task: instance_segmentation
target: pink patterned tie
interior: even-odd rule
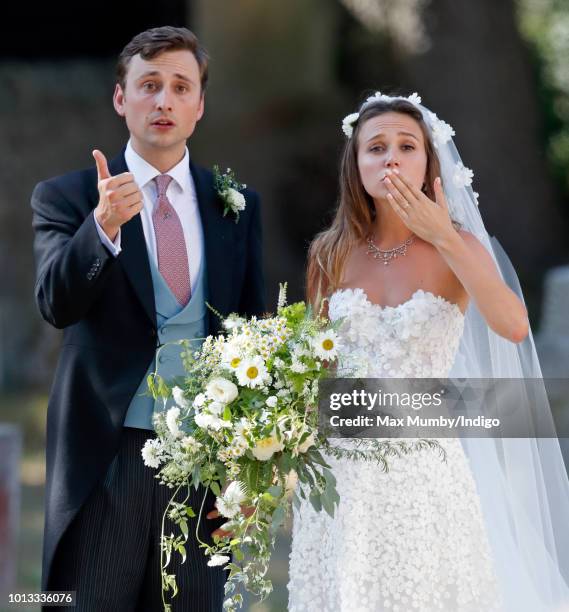
[[[152,217],[155,232],[159,270],[169,287],[180,304],[184,306],[189,302],[191,294],[191,287],[187,252],[182,225],[176,212],[166,194],[168,185],[173,178],[165,173],[154,178],[157,186],[157,201]]]

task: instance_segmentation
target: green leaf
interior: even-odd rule
[[[185,563],[186,559],[186,549],[184,545],[182,544],[181,543],[178,547],[178,550],[182,557],[182,563]]]
[[[327,491],[320,495],[320,499],[322,506],[328,515],[332,518],[334,518],[334,513],[335,509],[334,504],[327,493]]]
[[[311,450],[310,455],[311,458],[314,462],[327,468],[331,468],[331,466],[325,461],[323,457],[319,451]]]
[[[168,387],[164,381],[164,380],[160,375],[156,375],[156,379],[158,383],[157,392],[158,396],[160,397],[167,398],[170,394],[169,388]]]
[[[295,492],[293,496],[293,498],[292,502],[295,508],[298,510],[300,509],[301,502],[299,497]]]
[[[309,500],[315,511],[320,512],[322,509],[321,495],[320,494],[316,489],[313,489],[310,494],[309,496]]]
[[[186,511],[187,516],[191,518],[194,518],[196,515],[192,508],[188,506],[185,511]]]
[[[220,497],[221,495],[221,493],[219,485],[216,481],[212,481],[209,486],[212,491],[215,495],[216,497]]]
[[[153,397],[156,399],[156,390],[154,382],[154,374],[150,373],[147,377],[147,385]]]
[[[281,496],[282,492],[282,487],[277,485],[273,485],[266,491],[274,498],[278,498]]]
[[[223,412],[223,420],[230,421],[231,421],[232,414],[231,409],[229,405],[226,405]]]
[[[174,599],[178,593],[178,589],[175,577],[175,575],[171,575],[170,577],[171,579],[171,583],[173,590],[172,598],[173,597]]]
[[[188,528],[187,521],[183,519],[180,522],[180,527],[182,532],[184,536],[184,541],[187,541],[188,537]]]
[[[237,561],[242,561],[244,558],[244,554],[240,548],[236,548],[233,552],[234,556],[235,557]]]
[[[274,530],[281,526],[284,521],[285,517],[285,511],[283,506],[278,506],[274,512],[272,516],[272,526]]]

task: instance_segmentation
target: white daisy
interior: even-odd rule
[[[222,364],[229,367],[229,369],[234,370],[238,367],[241,362],[245,348],[244,338],[238,336],[230,337],[224,344],[221,353],[221,358]]]
[[[243,417],[235,424],[235,433],[237,437],[245,437],[251,435],[252,425],[247,418]]]
[[[311,341],[312,347],[316,356],[321,359],[332,360],[336,358],[338,353],[339,341],[338,337],[335,331],[329,330],[317,334]]]
[[[241,386],[246,386],[252,388],[262,386],[269,377],[269,375],[264,360],[259,356],[254,356],[256,357],[243,359],[236,371],[238,382]]]

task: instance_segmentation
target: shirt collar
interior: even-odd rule
[[[129,170],[134,176],[135,181],[141,189],[145,186],[161,173],[137,153],[132,146],[130,139],[126,145],[125,155],[125,161]],[[178,184],[182,191],[187,193],[190,188],[189,152],[186,146],[184,156],[176,165],[167,172],[174,180]]]

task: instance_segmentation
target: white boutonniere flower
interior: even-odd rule
[[[214,186],[217,193],[224,203],[224,208],[223,217],[230,211],[234,213],[236,217],[235,222],[237,223],[239,219],[239,213],[245,209],[246,205],[246,200],[241,191],[246,188],[246,184],[241,184],[236,180],[234,172],[228,167],[225,173],[221,173],[218,166],[214,165],[213,169],[214,175]]]

